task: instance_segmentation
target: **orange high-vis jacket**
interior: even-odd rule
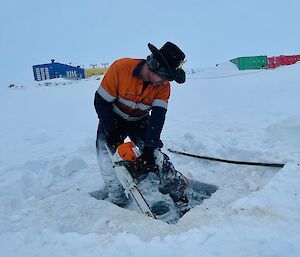
[[[103,99],[113,104],[113,110],[116,114],[129,121],[135,121],[140,120],[147,116],[152,107],[157,106],[167,109],[169,96],[170,96],[170,82],[164,85],[156,86],[150,83],[143,91],[143,82],[140,77],[141,69],[146,60],[140,59],[123,58],[114,62],[107,71],[97,91]]]

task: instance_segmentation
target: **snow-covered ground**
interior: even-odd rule
[[[213,68],[201,69],[189,76],[185,85],[173,85],[167,118],[162,136],[165,146],[165,153],[170,148],[213,157],[247,161],[287,163],[283,169],[226,164],[195,159],[168,153],[176,168],[190,178],[217,185],[219,189],[211,198],[189,212],[174,226],[157,220],[153,220],[133,211],[122,209],[106,201],[98,201],[87,194],[104,186],[98,169],[94,145],[97,123],[97,119],[93,105],[93,97],[99,83],[96,79],[77,81],[56,80],[45,86],[32,82],[17,88],[0,87],[0,256],[6,257],[53,256],[81,257],[86,256],[222,256],[235,257],[273,256],[284,257],[300,256],[300,149],[300,64],[280,68],[275,70],[250,71],[238,71],[232,63],[224,63]]]

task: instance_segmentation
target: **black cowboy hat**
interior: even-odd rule
[[[178,83],[185,83],[185,73],[182,67],[185,58],[185,54],[181,51],[179,47],[174,44],[170,42],[166,42],[159,51],[154,45],[148,43],[149,50],[153,53],[147,59],[150,70],[166,79],[170,81],[174,80]]]

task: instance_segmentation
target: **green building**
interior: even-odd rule
[[[250,56],[248,57],[239,57],[231,60],[231,62],[232,62],[238,66],[239,70],[257,69],[268,68],[268,61],[267,56]]]

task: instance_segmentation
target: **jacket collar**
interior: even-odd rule
[[[138,63],[136,67],[133,71],[133,76],[138,77],[140,77],[141,71],[143,66],[146,62],[146,60],[142,59],[144,60],[142,60]]]

